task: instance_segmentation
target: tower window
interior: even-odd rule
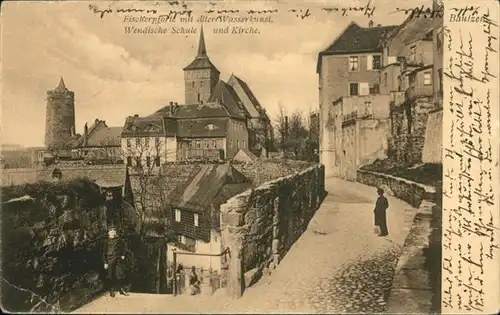
[[[197,96],[198,103],[199,102],[201,101],[200,93],[198,93]]]
[[[200,81],[200,87],[203,87],[203,81]]]
[[[194,89],[195,85],[195,81],[192,82],[192,86]]]

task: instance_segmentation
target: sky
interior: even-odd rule
[[[156,15],[139,13],[135,15],[155,16],[183,8],[156,1],[78,1],[52,2],[8,1],[1,4],[1,117],[0,143],[26,146],[44,146],[46,91],[55,88],[62,75],[68,89],[75,93],[76,132],[82,134],[84,124],[98,118],[106,121],[108,126],[123,126],[126,117],[132,115],[148,115],[172,101],[182,104],[184,100],[184,80],[182,68],[188,65],[197,53],[199,34],[126,34],[124,16],[131,14],[118,13],[116,9],[156,9]],[[210,60],[220,71],[222,80],[227,81],[232,73],[247,82],[272,119],[278,114],[278,104],[282,103],[288,113],[299,109],[305,113],[318,108],[318,79],[316,67],[318,53],[328,47],[352,20],[365,28],[372,19],[374,24],[393,25],[402,23],[407,15],[401,12],[394,13],[396,3],[398,8],[412,8],[423,3],[430,6],[430,0],[372,0],[370,5],[376,9],[371,17],[352,11],[343,16],[341,12],[326,12],[321,8],[344,8],[367,5],[368,1],[264,1],[258,2],[242,1],[180,2],[193,12],[194,23],[174,22],[160,25],[165,28],[180,27],[201,27],[195,20],[207,9],[271,10],[277,9],[279,13],[273,13],[273,23],[250,25],[259,29],[261,34],[214,34],[213,30],[229,24],[203,23],[205,40]],[[113,10],[102,18],[91,10],[92,5],[100,10],[109,9]],[[308,9],[310,15],[301,20],[291,9],[304,12]],[[159,26],[145,23],[136,23],[136,27]],[[243,12],[230,16],[248,16]]]

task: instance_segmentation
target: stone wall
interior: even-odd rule
[[[113,164],[107,164],[105,165],[58,165],[41,168],[29,168],[3,169],[0,173],[0,186],[31,184],[41,181],[52,181],[52,173],[56,168],[62,171],[62,179],[67,180],[73,180],[73,179],[86,177],[94,180],[107,178],[110,173],[112,177],[116,177],[125,180],[125,173],[126,167],[122,164],[115,165]]]
[[[102,240],[106,232],[105,220],[103,218],[102,198],[98,188],[87,181],[77,181],[66,183],[43,183],[31,185],[15,186],[2,189],[2,196],[5,201],[2,205],[2,268],[3,279],[2,288],[2,305],[9,311],[26,312],[31,310],[46,311],[61,311],[70,310],[82,303],[87,302],[102,290],[103,286],[101,250]]]
[[[408,101],[401,106],[391,108],[391,122],[392,120],[391,136],[389,143],[390,148],[389,151],[391,153],[389,157],[403,164],[416,164],[422,162],[422,155],[424,148],[425,139],[428,122],[429,112],[434,109],[434,104],[426,99],[418,99],[412,103]]]
[[[423,147],[422,160],[423,163],[441,163],[442,161],[443,131],[442,133],[443,119],[443,115],[442,108],[436,111],[430,112],[425,133],[425,138]]]
[[[232,164],[235,169],[251,180],[254,185],[258,186],[264,183],[275,179],[281,177],[287,176],[291,174],[294,174],[315,164],[313,163],[295,160],[275,159],[258,159],[254,161],[246,163],[238,163],[236,162]]]
[[[434,201],[436,200],[436,193],[435,188],[421,184],[413,182],[409,180],[385,174],[362,170],[357,170],[357,181],[363,184],[376,187],[384,186],[389,188],[394,196],[408,203],[414,207],[418,208],[423,200]]]
[[[240,297],[245,288],[253,284],[264,273],[272,271],[279,263],[294,243],[306,229],[310,220],[319,206],[324,195],[324,165],[315,165],[295,174],[273,180],[262,185],[255,189],[249,190],[230,199],[225,204],[221,205],[221,224],[223,248],[229,248],[230,257],[223,269],[227,268],[228,289],[231,296]]]

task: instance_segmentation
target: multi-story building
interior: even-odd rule
[[[126,165],[132,167],[141,167],[151,171],[159,167],[166,162],[174,162],[177,158],[177,140],[176,136],[177,128],[177,123],[175,119],[164,117],[138,117],[138,114],[127,118],[121,134],[121,151]]]
[[[179,185],[168,200],[169,206],[169,227],[178,238],[177,242],[169,246],[169,259],[172,259],[172,249],[176,248],[185,251],[203,254],[213,254],[214,257],[186,255],[179,255],[177,262],[187,266],[193,266],[220,271],[222,260],[226,257],[220,255],[224,249],[221,242],[220,219],[220,206],[232,197],[252,187],[251,181],[228,164],[203,165],[192,172],[184,183]]]
[[[185,104],[180,105],[172,102],[167,106],[160,109],[148,117],[166,117],[176,121],[175,128],[175,135],[177,143],[176,160],[203,159],[232,159],[240,149],[249,149],[249,130],[258,130],[258,133],[265,136],[258,141],[262,147],[266,142],[270,128],[270,122],[264,110],[253,93],[245,82],[233,75],[228,84],[219,78],[220,73],[208,57],[202,28],[200,35],[198,54],[192,62],[184,68]]]
[[[371,20],[368,27],[362,27],[352,22],[327,49],[319,53],[317,67],[317,72],[319,76],[320,126],[320,162],[325,165],[326,176],[338,176],[342,175],[341,166],[342,160],[350,158],[343,149],[343,133],[342,124],[344,120],[344,116],[352,112],[344,113],[342,99],[347,97],[360,98],[380,94],[380,70],[383,66],[383,51],[380,41],[397,27],[395,26],[374,26]],[[377,106],[379,101],[374,101],[371,106]],[[358,99],[352,102],[359,103]]]
[[[385,73],[389,72],[391,65],[383,75],[384,89],[390,93],[390,114],[391,122],[390,157],[404,164],[414,164],[422,161],[422,155],[429,112],[434,109],[434,71],[433,67],[434,59],[434,38],[435,20],[423,17],[417,18],[409,18],[384,40],[384,59],[396,60],[399,66],[398,80],[389,80],[385,87]]]

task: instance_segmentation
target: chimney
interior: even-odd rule
[[[84,128],[83,142],[83,146],[87,146],[88,131],[88,127],[87,123],[85,123]]]
[[[170,115],[173,116],[174,112],[174,103],[172,102],[170,102],[170,107],[169,105],[170,111]]]
[[[138,114],[134,114],[134,118],[135,116],[136,118],[140,116]]]
[[[368,25],[370,29],[371,28],[372,28],[374,23],[373,20],[370,20]]]

